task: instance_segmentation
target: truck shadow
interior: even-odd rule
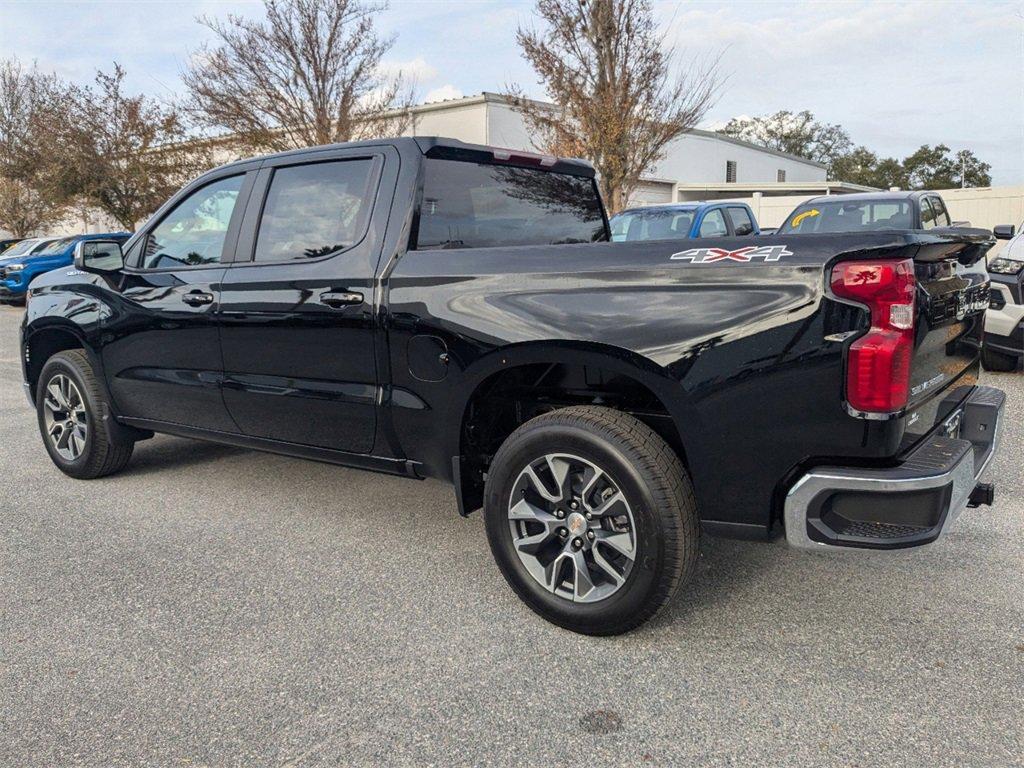
[[[150,441],[138,443],[129,466],[120,474],[125,477],[140,477],[154,473],[207,464],[247,452],[247,449],[209,442],[188,439],[170,438],[158,435]]]

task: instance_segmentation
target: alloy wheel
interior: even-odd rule
[[[591,461],[567,454],[547,454],[533,461],[522,470],[513,487],[508,509],[508,519],[517,555],[531,577],[549,592],[571,601],[586,603],[607,599],[625,584],[636,560],[637,550],[634,518],[626,496],[606,471]]]
[[[73,461],[80,457],[85,449],[89,429],[85,402],[78,387],[71,378],[63,374],[56,374],[46,385],[43,403],[45,428],[52,447],[64,460]]]

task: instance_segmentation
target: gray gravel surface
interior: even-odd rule
[[[0,307],[0,765],[685,765],[1024,766],[1024,374],[985,377],[1011,397],[1003,449],[989,472],[999,491],[995,508],[967,511],[949,537],[927,548],[898,554],[804,555],[775,544],[705,539],[696,580],[654,621],[628,636],[602,640],[577,636],[544,623],[519,603],[491,563],[480,518],[459,519],[449,488],[163,436],[140,445],[125,473],[95,482],[70,481],[49,463],[21,389],[15,337],[20,311]]]

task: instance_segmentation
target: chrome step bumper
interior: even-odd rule
[[[925,440],[898,466],[880,469],[827,466],[809,471],[797,480],[787,494],[784,507],[786,536],[789,543],[798,548],[816,550],[839,548],[895,549],[918,546],[932,542],[945,532],[969,503],[979,478],[997,449],[1005,399],[1003,391],[988,387],[976,387],[964,402],[959,438],[933,437]]]

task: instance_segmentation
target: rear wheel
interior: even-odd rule
[[[988,371],[1001,372],[1012,372],[1016,371],[1020,361],[1020,357],[1003,353],[995,350],[987,346],[983,346],[981,359],[983,368]]]
[[[653,430],[631,416],[606,408],[583,406],[552,411],[520,426],[503,444],[491,464],[485,490],[485,519],[490,546],[504,577],[520,597],[539,615],[567,629],[587,634],[608,635],[629,631],[653,616],[691,575],[697,556],[699,525],[690,481],[678,456]]]
[[[126,440],[112,440],[101,420],[101,413],[106,403],[87,357],[81,350],[66,350],[53,355],[43,367],[37,386],[36,401],[39,426],[45,447],[55,465],[64,473],[76,478],[91,479],[115,473],[128,464],[135,442]]]

